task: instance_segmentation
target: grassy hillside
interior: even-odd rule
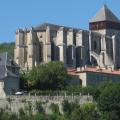
[[[0,44],[0,53],[3,52],[8,52],[13,58],[14,56],[14,47],[15,43],[13,42],[9,43],[4,43]]]

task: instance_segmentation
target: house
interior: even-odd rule
[[[0,53],[0,97],[6,97],[4,96],[9,95],[14,94],[18,89],[19,91],[19,67],[8,54],[7,52],[3,53]]]

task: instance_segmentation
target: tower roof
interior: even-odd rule
[[[93,22],[106,21],[119,22],[120,22],[120,21],[112,12],[106,5],[103,5],[103,6],[97,13],[90,21],[91,22]]]

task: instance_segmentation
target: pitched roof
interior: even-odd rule
[[[99,68],[93,67],[88,67],[83,70],[81,71],[76,71],[76,73],[83,73],[90,72],[95,73],[99,73],[104,74],[102,73],[107,74],[116,75],[120,75],[120,71],[118,70],[112,70],[112,68],[106,69]]]
[[[0,79],[4,78],[6,73],[6,65],[7,57],[7,53],[0,53]]]
[[[6,75],[12,76],[16,76],[17,78],[16,74],[9,70],[8,67],[11,67],[11,62],[12,58],[9,56],[7,52],[3,53],[0,53],[0,79],[2,79],[6,77],[8,76]],[[18,65],[14,62],[15,69],[17,67],[18,69]]]
[[[3,65],[5,65],[7,60],[7,53],[0,53],[0,66]]]
[[[0,67],[0,80],[1,80],[6,77],[6,69],[4,65],[3,65],[1,66]]]
[[[102,5],[104,6],[97,12],[97,14],[89,21],[92,22],[105,21],[119,22],[120,22],[120,21],[112,12],[106,5]]]
[[[33,26],[34,30],[46,30],[48,25],[49,26],[51,27],[51,26],[55,28],[56,29],[60,28],[58,27],[60,26],[48,23],[45,23],[38,25],[34,27]]]
[[[46,30],[46,29],[48,25],[51,29],[56,30],[57,30],[61,27],[64,27],[66,29],[70,29],[79,30],[83,30],[79,28],[69,27],[61,25],[59,25],[48,23],[44,23],[42,24],[41,24],[32,28],[35,30]]]

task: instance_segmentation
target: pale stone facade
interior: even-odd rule
[[[120,56],[120,20],[104,5],[101,9],[97,14],[97,15],[90,20],[90,30],[84,30],[76,28],[68,27],[57,25],[45,23],[40,25],[41,26],[34,27],[30,29],[20,29],[16,31],[16,35],[15,56],[15,60],[21,68],[26,69],[30,69],[39,64],[48,63],[46,62],[55,61],[62,61],[66,67],[71,68],[83,67],[87,65],[95,66],[99,66],[101,68],[107,68],[111,67],[112,69],[116,69],[120,67],[120,62],[119,64]]]

